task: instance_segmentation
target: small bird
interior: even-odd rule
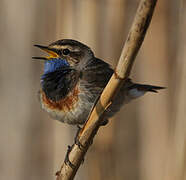
[[[86,120],[97,100],[100,96],[103,90],[114,72],[110,65],[102,60],[95,57],[93,51],[89,47],[82,43],[75,40],[67,39],[63,39],[52,43],[48,46],[34,45],[48,53],[48,55],[44,57],[33,57],[33,59],[37,59],[44,60],[44,71],[41,77],[41,88],[39,92],[39,98],[41,103],[41,107],[49,113],[51,117],[65,123],[77,125],[83,124]],[[137,98],[143,95],[147,92],[152,92],[157,93],[157,90],[164,89],[164,87],[142,84],[137,84],[132,82],[131,79],[127,79],[127,80],[124,84],[120,89],[113,102],[104,114],[104,118],[107,119],[112,116],[118,111],[119,111],[122,105],[128,103],[132,100]]]

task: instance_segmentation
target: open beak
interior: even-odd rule
[[[50,48],[46,46],[36,45],[34,45],[34,46],[39,48],[48,53],[48,56],[36,57],[32,57],[32,59],[33,59],[48,60],[56,58],[60,57],[59,56],[55,51],[55,49]]]

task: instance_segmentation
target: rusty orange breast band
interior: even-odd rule
[[[44,105],[48,108],[52,110],[66,111],[70,111],[74,109],[78,100],[78,96],[79,92],[77,85],[66,97],[58,101],[53,101],[48,98],[47,97],[45,93],[41,90],[40,92],[41,92],[42,103],[44,103]]]

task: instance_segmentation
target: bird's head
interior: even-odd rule
[[[37,59],[44,60],[45,62],[44,73],[47,73],[52,72],[60,68],[66,67],[79,68],[83,68],[83,67],[87,62],[89,60],[93,57],[94,57],[94,55],[90,48],[87,46],[77,41],[69,39],[62,39],[64,40],[59,40],[53,43],[52,43],[48,46],[34,45],[37,47],[43,50],[48,53],[48,56],[38,57],[32,57],[33,59]]]

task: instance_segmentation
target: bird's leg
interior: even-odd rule
[[[78,129],[74,140],[76,145],[80,148],[79,149],[83,150],[85,147],[80,143],[78,138],[79,132],[80,132],[82,128],[78,125],[77,126]]]
[[[83,150],[85,148],[80,142],[78,138],[78,135],[82,128],[78,125],[77,126],[78,129],[74,140],[76,145],[78,146],[80,150]],[[83,157],[81,164],[85,163],[84,162],[84,159]]]
[[[67,153],[65,157],[65,162],[64,160],[65,164],[69,165],[72,169],[75,169],[75,165],[70,162],[69,157],[69,153],[71,152],[72,148],[72,146],[68,145],[68,148]]]
[[[77,132],[74,140],[76,145],[80,148],[79,149],[83,150],[85,147],[85,146],[81,144],[78,138],[79,132],[80,132],[82,128],[78,125],[77,124],[78,130]],[[108,124],[109,120],[106,118],[103,117],[105,116],[102,116],[99,124],[94,133],[94,136],[96,134],[99,127],[100,126],[104,126]],[[93,142],[93,141],[92,139],[89,143],[90,146]]]
[[[104,126],[108,124],[109,120],[105,118],[106,119],[101,120],[100,125],[100,126]]]
[[[100,118],[99,120],[99,124],[100,126],[104,126],[108,124],[109,121],[108,118],[106,118],[104,113],[103,113]]]
[[[77,125],[78,130],[77,131],[75,138],[77,138],[79,133],[81,130],[82,129],[80,125]]]

